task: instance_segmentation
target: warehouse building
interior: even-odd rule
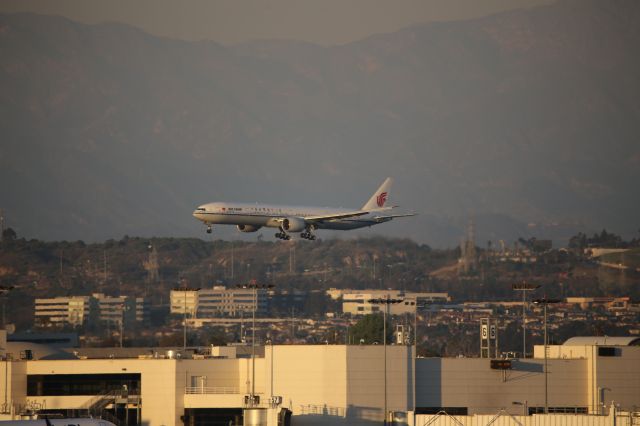
[[[415,358],[412,345],[269,345],[252,348],[231,346],[209,348],[201,352],[135,348],[75,349],[74,353],[62,353],[31,345],[32,359],[20,359],[19,343],[0,342],[5,365],[0,370],[2,388],[0,401],[5,401],[0,419],[10,418],[33,411],[74,411],[117,417],[129,423],[152,426],[222,424],[366,425],[379,424],[386,415],[398,424],[435,424],[452,416],[462,425],[473,416],[504,416],[517,419],[520,424],[544,424],[539,416],[571,416],[574,425],[624,425],[616,416],[611,420],[611,400],[617,412],[627,411],[630,419],[635,408],[640,405],[640,339],[629,338],[617,340],[568,341],[565,345],[549,347],[547,359],[539,357],[541,349],[536,347],[536,358],[497,360],[474,358]]]

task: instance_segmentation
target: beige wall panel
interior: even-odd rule
[[[513,369],[505,372],[490,369],[490,361],[486,359],[450,358],[428,358],[417,360],[417,407],[468,407],[469,414],[495,412],[504,407],[509,413],[518,414],[522,412],[522,407],[513,404],[513,402],[526,402],[531,407],[535,406],[544,407],[544,384],[543,361],[531,359],[513,363]],[[548,391],[549,407],[588,406],[587,383],[586,372],[587,364],[586,360],[549,360]]]

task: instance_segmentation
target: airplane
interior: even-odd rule
[[[353,210],[338,208],[330,208],[260,204],[221,202],[213,202],[197,207],[193,213],[194,217],[207,225],[206,232],[211,233],[213,224],[236,225],[238,230],[242,232],[255,232],[264,227],[278,228],[280,230],[274,236],[279,239],[287,240],[291,238],[290,233],[301,232],[300,237],[304,239],[315,240],[314,231],[318,229],[349,230],[372,226],[389,221],[397,217],[415,216],[415,213],[399,214],[389,214],[385,213],[398,206],[386,206],[393,179],[388,177],[360,210]]]

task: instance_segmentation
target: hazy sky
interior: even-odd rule
[[[240,42],[253,39],[286,39],[303,40],[325,45],[344,43],[362,38],[375,33],[391,32],[419,22],[468,19],[511,9],[521,8],[550,2],[550,0],[316,0],[191,0],[185,1],[161,0],[1,0],[0,12],[22,12],[26,11],[65,16],[76,21],[91,23],[112,21],[124,23],[144,29],[152,34],[191,40],[209,39],[225,44]]]

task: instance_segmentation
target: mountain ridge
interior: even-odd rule
[[[640,62],[632,53],[640,43],[639,31],[631,24],[640,9],[631,2],[564,2],[464,21],[424,24],[342,45],[326,47],[300,42],[263,41],[233,46],[159,38],[122,24],[83,25],[61,18],[26,15],[0,15],[0,131],[4,135],[0,150],[1,179],[0,198],[9,224],[25,235],[48,239],[98,240],[125,235],[199,235],[200,229],[190,215],[193,205],[216,199],[359,207],[387,174],[398,178],[392,201],[422,213],[419,217],[374,228],[376,232],[414,238],[435,246],[452,245],[463,235],[468,215],[477,216],[478,239],[515,239],[519,236],[548,237],[560,241],[579,230],[610,229],[626,235],[637,230],[633,182],[640,178],[639,128]],[[234,235],[229,230],[217,231],[222,236]]]

